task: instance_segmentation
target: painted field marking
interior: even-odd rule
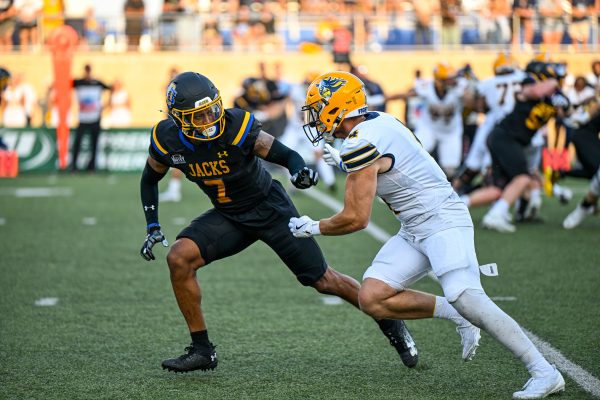
[[[186,218],[182,217],[176,217],[172,219],[172,224],[176,226],[182,226],[186,225],[188,221]]]
[[[82,224],[85,225],[89,226],[93,226],[97,224],[97,218],[95,217],[84,217],[82,220]]]
[[[491,300],[496,301],[516,301],[517,299],[516,297],[512,296],[494,296],[496,297],[491,297]]]
[[[6,225],[7,220],[5,219],[7,218],[1,217],[0,218],[0,226]]]
[[[340,305],[344,303],[344,302],[340,297],[336,296],[328,295],[324,295],[326,296],[321,296],[321,301],[326,305]]]
[[[554,363],[559,370],[565,373],[581,387],[594,396],[600,398],[600,380],[579,366],[569,360],[556,349],[548,343],[542,340],[529,331],[522,327],[523,330],[549,362]],[[340,212],[343,208],[343,203],[332,197],[314,188],[310,188],[302,191],[302,193],[328,207],[335,212]],[[385,243],[391,236],[372,222],[370,222],[365,231],[377,240]]]
[[[59,299],[54,297],[44,297],[46,298],[42,298],[35,300],[34,304],[37,306],[55,306],[58,302]]]
[[[0,195],[9,196],[14,196],[20,198],[29,198],[52,197],[68,197],[73,195],[73,189],[69,187],[55,188],[57,187],[29,187],[25,188],[5,188],[0,191]]]

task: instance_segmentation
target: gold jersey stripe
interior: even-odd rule
[[[250,119],[250,115],[252,115],[248,112],[245,112],[245,114],[244,119],[238,132],[232,143],[233,145],[237,145],[240,141],[244,135],[247,126]]]
[[[153,142],[155,146],[159,151],[165,155],[168,153],[162,146],[158,141],[157,138],[156,132],[158,124],[154,126],[154,127],[152,135]]]

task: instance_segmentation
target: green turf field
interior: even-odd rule
[[[0,182],[0,399],[508,399],[528,378],[525,368],[485,333],[474,362],[462,363],[460,340],[449,321],[435,320],[409,321],[409,325],[420,351],[420,364],[413,370],[406,369],[373,322],[349,305],[325,305],[322,296],[310,288],[303,288],[265,245],[257,244],[240,254],[210,265],[199,272],[210,338],[216,345],[220,360],[217,370],[206,373],[172,374],[160,369],[162,359],[180,355],[190,339],[171,290],[163,249],[157,249],[160,260],[147,263],[137,254],[145,236],[145,224],[139,200],[137,175],[27,176]],[[566,231],[559,225],[574,205],[562,206],[552,199],[546,199],[542,212],[547,222],[542,225],[519,225],[517,234],[507,235],[476,229],[476,242],[480,263],[498,262],[500,277],[482,279],[489,296],[510,299],[497,303],[527,329],[591,375],[600,378],[600,311],[600,217],[589,218],[576,230]],[[350,236],[318,239],[332,266],[359,279],[381,244],[363,231]],[[184,202],[160,206],[161,222],[170,241],[187,222],[210,206],[197,187],[184,183]],[[299,210],[314,217],[326,217],[332,211],[299,192],[293,196]],[[399,229],[396,222],[381,204],[376,205],[372,220],[392,235]],[[594,398],[566,374],[567,390],[559,399],[589,399]],[[26,197],[40,192],[21,188],[57,188],[58,197]],[[415,288],[441,293],[435,281],[424,279]],[[586,189],[585,182],[570,181],[578,201]],[[58,298],[55,306],[36,306],[35,301],[44,298]],[[484,210],[473,211],[474,220],[478,224]]]

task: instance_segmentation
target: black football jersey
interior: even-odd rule
[[[548,98],[540,100],[516,101],[513,111],[510,113],[499,123],[499,127],[522,144],[527,145],[531,142],[531,139],[539,129],[543,127],[548,121],[556,115],[556,111]]]
[[[197,141],[188,139],[171,119],[160,121],[152,130],[149,152],[152,158],[165,165],[181,170],[189,180],[196,183],[209,197],[216,209],[231,213],[243,212],[253,208],[266,197],[271,186],[272,177],[262,165],[260,160],[253,152],[256,140],[261,130],[261,125],[251,113],[238,109],[226,109],[223,119],[224,123],[224,131],[219,138],[209,141]]]

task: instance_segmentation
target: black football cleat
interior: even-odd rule
[[[404,321],[395,319],[393,328],[383,332],[385,336],[389,339],[390,343],[396,350],[405,366],[409,368],[412,368],[416,366],[418,362],[418,352],[414,341]]]
[[[202,347],[191,345],[185,348],[186,353],[177,358],[164,360],[162,363],[162,368],[170,371],[183,373],[198,370],[206,371],[216,369],[218,362],[217,354],[215,351],[215,347],[211,343],[209,347]]]

